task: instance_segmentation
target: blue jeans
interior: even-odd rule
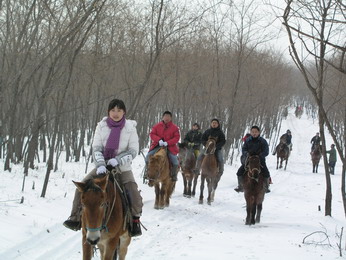
[[[224,162],[222,150],[215,150],[215,155],[217,160],[219,164],[219,172],[222,173],[223,173],[224,169]],[[203,151],[202,153],[200,153],[197,159],[196,165],[198,165],[197,168],[199,169],[201,162],[198,163],[198,161],[201,161],[204,157],[205,155]]]
[[[177,155],[173,155],[167,148],[167,151],[169,159],[173,166],[179,166],[178,158]],[[149,156],[154,155],[161,147],[157,146],[159,147],[156,147],[152,150],[148,152],[145,158],[145,163],[148,164]]]

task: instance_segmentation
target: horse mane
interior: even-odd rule
[[[101,191],[103,190],[96,184],[95,185],[94,179],[90,179],[86,181],[85,184],[83,191],[83,192],[92,191],[96,191],[94,192]]]

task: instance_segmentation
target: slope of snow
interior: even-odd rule
[[[163,210],[154,210],[154,189],[142,183],[141,173],[144,165],[143,157],[137,155],[133,164],[134,173],[143,197],[144,203],[142,222],[148,230],[143,230],[143,236],[132,239],[126,259],[199,259],[279,259],[340,259],[337,244],[339,240],[337,235],[346,224],[340,192],[341,183],[341,164],[339,159],[336,166],[336,175],[331,176],[333,196],[332,217],[324,217],[325,189],[325,177],[322,159],[318,174],[313,174],[310,158],[310,139],[318,130],[318,124],[305,117],[297,120],[291,112],[282,125],[282,133],[290,128],[293,136],[293,150],[286,170],[276,170],[276,157],[269,155],[266,161],[274,183],[271,187],[272,192],[266,195],[263,206],[261,223],[248,227],[243,223],[246,216],[244,193],[237,193],[232,189],[237,186],[236,172],[240,162],[225,166],[225,171],[215,195],[215,201],[210,205],[198,205],[199,187],[196,197],[188,199],[182,196],[183,187],[181,175],[172,198],[170,207]],[[59,171],[51,174],[45,199],[40,197],[45,173],[45,164],[40,164],[37,170],[31,171],[26,179],[24,192],[21,191],[23,178],[21,165],[15,165],[12,172],[0,171],[0,260],[25,259],[82,259],[81,232],[74,232],[65,228],[62,223],[69,215],[75,188],[71,180],[81,180],[85,173],[85,162],[76,163],[60,160]],[[343,252],[345,258],[345,239],[342,240]],[[328,148],[331,143],[331,138],[327,136]],[[24,204],[18,203],[23,195]],[[98,251],[94,259],[100,259]],[[0,169],[4,168],[0,160]],[[328,236],[326,240],[324,233]]]

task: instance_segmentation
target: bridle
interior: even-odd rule
[[[105,229],[107,233],[108,231],[107,225],[109,221],[113,210],[115,205],[116,199],[116,195],[117,187],[122,193],[122,190],[119,184],[116,179],[116,174],[121,174],[119,167],[115,167],[117,168],[113,168],[108,174],[112,174],[113,176],[114,184],[113,182],[114,192],[114,196],[111,207],[109,208],[109,202],[104,203],[103,207],[104,209],[104,217],[102,223],[102,225],[96,228],[90,228],[86,226],[86,230],[92,232],[101,231],[104,229]],[[108,217],[107,214],[107,210],[108,212]]]
[[[208,140],[207,142],[207,146],[206,146],[204,154],[206,155],[210,155],[215,153],[216,147],[216,142],[213,140]],[[214,146],[208,154],[208,152],[209,146],[212,144],[214,144]]]
[[[260,162],[259,156],[257,155],[253,155],[251,156],[247,156],[245,163],[245,169],[249,178],[255,180],[257,183],[259,179],[259,175],[261,172],[261,164],[259,163],[260,168],[255,167],[250,169],[249,166],[249,159],[250,157],[254,157],[258,159]],[[257,177],[254,177],[255,173],[254,173],[256,170],[258,174]]]

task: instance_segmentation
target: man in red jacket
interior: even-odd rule
[[[160,147],[167,147],[168,151],[168,155],[170,160],[172,164],[171,175],[172,181],[177,181],[177,173],[179,164],[177,155],[179,151],[177,144],[180,139],[180,133],[179,129],[172,121],[172,113],[169,111],[165,111],[162,117],[162,121],[154,125],[150,133],[151,144],[147,155],[145,160],[147,165],[149,156],[155,154]]]

